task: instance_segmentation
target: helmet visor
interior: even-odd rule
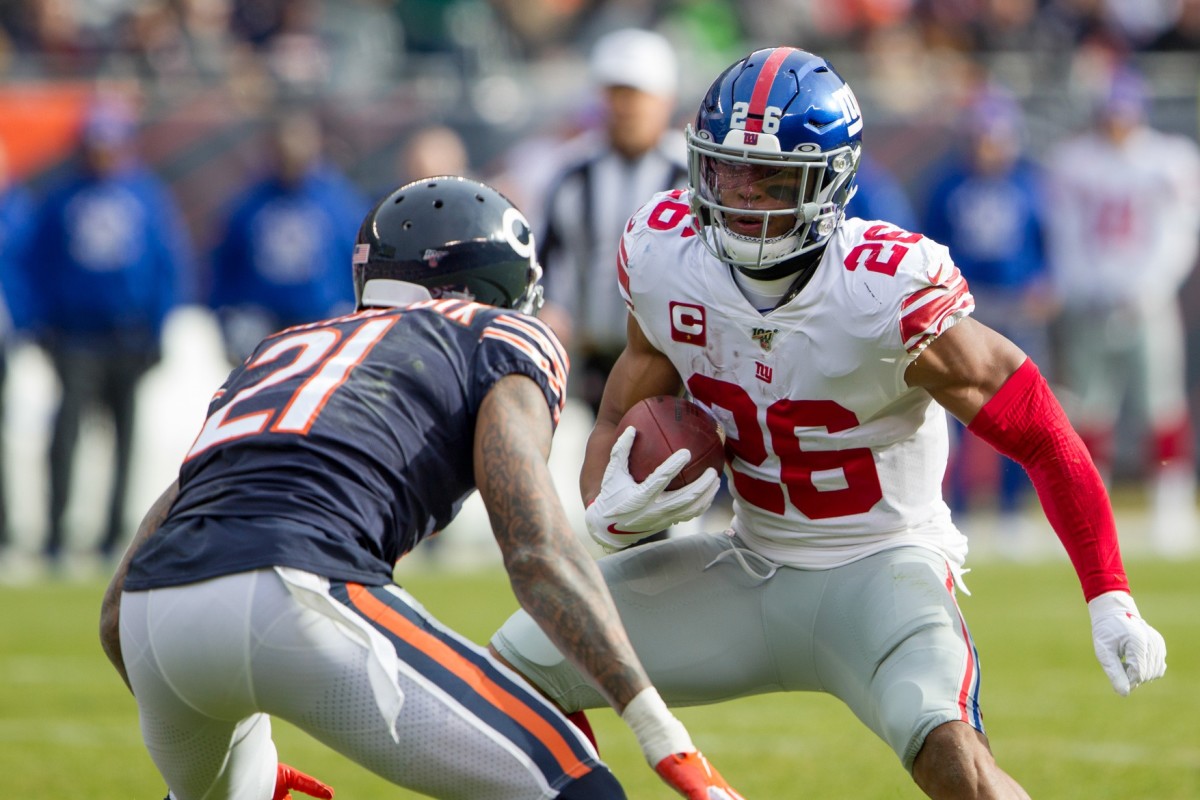
[[[832,233],[849,193],[850,183],[857,168],[857,148],[845,147],[834,151],[804,150],[781,152],[765,147],[715,144],[703,131],[699,134],[688,128],[690,198],[701,228],[703,242],[719,258],[737,266],[759,269],[822,245]]]
[[[798,225],[797,211],[816,196],[819,181],[818,172],[805,166],[743,163],[724,160],[717,157],[703,156],[699,159],[701,195],[708,205],[719,210],[729,231],[735,235],[774,238],[788,234]]]
[[[775,210],[783,208],[795,208],[801,203],[810,201],[815,196],[817,181],[809,178],[809,170],[792,166],[754,164],[726,161],[712,157],[701,157],[700,164],[702,191],[706,197],[721,205],[736,208]]]

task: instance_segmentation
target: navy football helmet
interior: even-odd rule
[[[857,100],[849,86],[826,60],[794,47],[778,47],[755,51],[726,69],[711,86],[701,104],[694,125],[687,128],[691,204],[704,243],[715,256],[754,277],[782,277],[776,264],[823,246],[835,230],[854,191],[854,179],[860,162],[862,118]]]
[[[538,262],[531,226],[520,210],[494,188],[463,177],[441,176],[412,182],[397,189],[379,202],[364,220],[359,230],[352,265],[357,306],[391,305],[386,287],[367,288],[373,281],[399,281],[425,286],[434,297],[458,297],[534,315],[542,303],[541,268]]]

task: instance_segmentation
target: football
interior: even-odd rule
[[[628,465],[631,476],[640,483],[672,454],[683,447],[691,452],[691,460],[666,488],[674,490],[680,488],[699,478],[709,466],[720,472],[724,464],[724,435],[719,424],[704,408],[685,398],[674,396],[653,396],[640,401],[628,410],[618,426],[618,435],[631,425],[637,432],[629,456]]]

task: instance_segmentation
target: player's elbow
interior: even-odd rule
[[[527,545],[513,548],[504,554],[504,562],[514,593],[521,604],[528,609],[527,601],[532,597],[572,590],[587,583],[587,569],[592,565],[589,557],[582,555],[587,563],[582,563],[578,554],[564,548],[530,543]]]
[[[553,571],[555,558],[549,548],[538,542],[523,542],[515,546],[504,549],[503,556],[504,565],[508,573],[515,583],[519,579],[525,579],[535,581]]]

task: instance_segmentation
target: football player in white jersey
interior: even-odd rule
[[[1196,515],[1195,459],[1186,385],[1185,329],[1178,294],[1196,264],[1200,234],[1200,149],[1191,138],[1155,130],[1148,124],[1144,80],[1129,69],[1116,70],[1097,105],[1092,127],[1057,144],[1048,157],[1052,214],[1047,217],[1050,274],[1061,303],[1063,381],[1076,400],[1071,418],[1104,476],[1112,472],[1118,418],[1127,397],[1144,423],[1150,504],[1149,542],[1163,555],[1182,555],[1200,546]]]
[[[1100,663],[1119,694],[1164,674],[1165,642],[1138,614],[1123,568],[1110,504],[1100,476],[1036,366],[1013,343],[970,318],[975,303],[945,247],[885,222],[843,218],[861,154],[862,113],[850,88],[824,59],[792,47],[751,52],[716,78],[689,130],[689,189],[655,195],[630,221],[621,243],[617,277],[629,309],[628,344],[608,381],[580,477],[589,533],[611,550],[703,511],[718,486],[713,472],[678,490],[664,488],[689,457],[678,451],[640,485],[630,478],[626,464],[634,433],[615,434],[623,412],[644,397],[685,390],[723,423],[735,514],[730,529],[632,548],[599,561],[638,654],[668,703],[687,706],[771,691],[824,691],[839,698],[894,751],[922,790],[934,798],[1025,798],[1027,793],[997,765],[987,744],[978,695],[978,653],[954,598],[968,547],[940,494],[948,451],[946,411],[1025,468],[1080,577]],[[519,612],[493,637],[492,647],[569,713],[604,703],[527,617]]]

